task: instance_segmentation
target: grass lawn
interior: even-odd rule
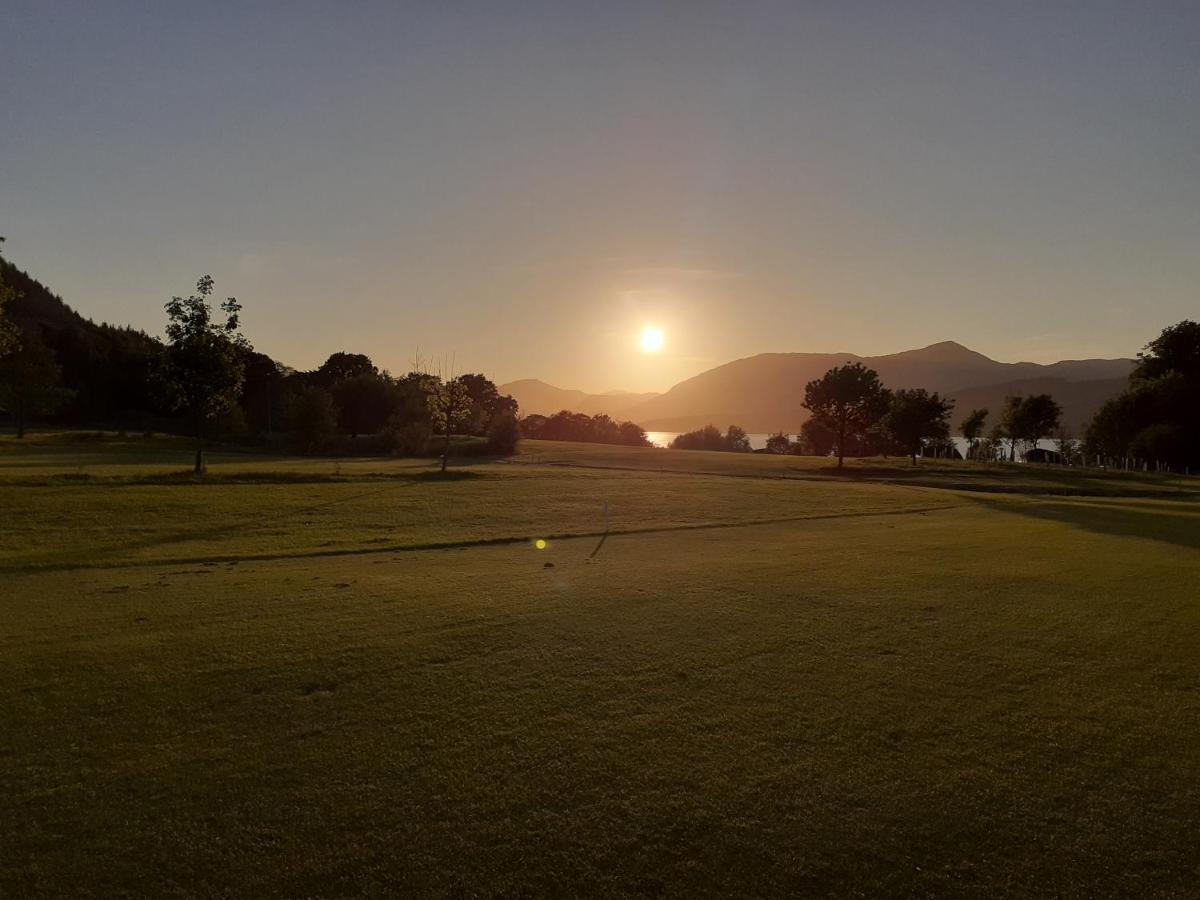
[[[23,445],[0,439],[0,895],[611,895],[1192,896],[1200,879],[1200,590],[1200,480],[945,463],[912,471],[905,461],[855,461],[848,475],[830,475],[827,461],[528,442],[515,459],[462,465],[440,479],[429,461],[300,460],[217,453],[202,484],[185,475],[187,448],[162,440],[79,444],[45,437]]]

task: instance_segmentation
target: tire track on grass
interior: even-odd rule
[[[964,508],[966,504],[956,503],[894,510],[859,511],[718,522],[684,523],[672,525],[649,526],[516,536],[512,535],[479,538],[304,551],[292,553],[264,553],[182,557],[121,561],[103,561],[25,566],[0,566],[0,574],[32,574],[86,570],[135,569],[170,566],[296,560],[469,549],[530,543],[538,539],[557,541],[650,534],[744,528],[842,519],[907,516]]]

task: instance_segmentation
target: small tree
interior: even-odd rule
[[[451,435],[459,430],[469,417],[471,408],[470,397],[467,388],[459,378],[453,376],[446,378],[434,376],[428,380],[426,387],[433,429],[443,435],[443,452],[441,456],[441,471],[446,472],[451,446]]]
[[[224,321],[214,321],[209,298],[213,291],[214,280],[206,274],[197,281],[196,293],[186,298],[174,297],[164,306],[168,317],[167,340],[161,377],[170,405],[185,412],[192,424],[196,443],[194,472],[203,473],[204,430],[206,422],[236,402],[239,397],[244,375],[244,350],[249,350],[249,343],[239,332],[240,303],[232,296],[219,305]]]
[[[1024,401],[1022,418],[1023,432],[1022,437],[1034,445],[1053,434],[1060,428],[1062,413],[1060,405],[1047,393],[1027,396]]]
[[[618,442],[623,445],[643,447],[649,447],[651,444],[644,429],[635,423],[630,421],[625,421],[620,423],[618,430]]]
[[[717,426],[710,424],[696,430],[677,435],[670,444],[670,449],[701,450],[722,450],[726,449],[725,439]]]
[[[1011,459],[1015,462],[1018,443],[1024,442],[1036,447],[1037,443],[1055,432],[1060,426],[1062,410],[1049,394],[1023,396],[1011,396],[1007,398],[1003,418],[1003,426],[1011,444]]]
[[[893,394],[885,423],[888,431],[900,447],[911,456],[912,464],[916,464],[917,456],[926,440],[940,440],[949,437],[949,418],[953,405],[952,401],[942,398],[936,393],[930,394],[924,389],[901,389]]]
[[[791,446],[790,439],[786,433],[776,433],[769,436],[766,442],[766,449],[768,453],[783,455],[789,453]]]
[[[506,410],[491,418],[487,431],[488,448],[496,454],[509,455],[515,451],[520,437],[520,431],[516,416],[512,411]]]
[[[378,371],[370,358],[364,354],[351,353],[341,351],[331,354],[323,364],[310,376],[317,385],[330,389],[338,382],[364,375],[379,375]]]
[[[16,349],[0,359],[0,406],[8,410],[14,419],[17,438],[24,438],[28,419],[32,416],[54,413],[73,393],[61,386],[61,369],[54,361],[52,353],[35,333],[24,333],[20,338]]]
[[[1023,413],[1022,409],[1023,397],[1017,396],[1008,396],[1005,400],[1005,405],[998,428],[994,433],[1008,439],[1010,446],[1010,461],[1015,462],[1017,457],[1017,447],[1024,425],[1022,418]]]
[[[827,457],[832,453],[838,437],[823,422],[810,418],[802,426],[798,435],[797,447],[806,455]]]
[[[1059,428],[1055,437],[1055,441],[1060,460],[1065,465],[1074,465],[1079,462],[1081,454],[1081,443],[1070,435],[1066,429]]]
[[[849,363],[844,366],[831,369],[820,379],[806,384],[804,406],[812,412],[814,419],[836,435],[839,469],[843,467],[848,436],[854,431],[863,431],[880,420],[886,410],[887,393],[880,382],[878,374],[860,363]]]
[[[723,439],[725,449],[735,452],[749,452],[751,448],[749,438],[746,432],[740,426],[730,425]]]
[[[975,458],[977,446],[983,434],[986,421],[989,411],[985,408],[973,409],[961,423],[960,430],[968,445],[968,458]]]

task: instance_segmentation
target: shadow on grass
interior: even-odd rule
[[[1091,497],[1118,497],[1172,499],[1200,499],[1200,492],[1165,483],[1154,484],[1123,473],[1111,473],[1025,464],[997,465],[982,464],[971,468],[926,463],[913,466],[904,463],[893,465],[850,465],[840,470],[833,466],[812,470],[819,475],[853,481],[892,483],[938,489],[978,492],[1012,494]]]
[[[1109,536],[1132,537],[1155,541],[1200,551],[1200,508],[1170,512],[1120,506],[1047,501],[1027,503],[1008,503],[996,500],[980,499],[974,502],[998,512],[1063,523],[1079,529]]]
[[[67,473],[0,480],[0,488],[7,486],[21,487],[81,484],[98,487],[209,485],[287,485],[374,482],[457,482],[487,478],[488,474],[472,470],[452,469],[445,472],[426,470],[399,472],[374,472],[341,474],[269,472],[223,473],[209,473],[199,476],[188,470],[138,476],[108,475],[97,476],[86,472]]]
[[[287,473],[263,473],[283,478],[279,481],[224,479],[182,473],[176,480],[137,482],[122,479],[116,482],[95,481],[100,486],[125,486],[132,483],[208,485],[215,489],[222,484],[314,483],[319,482],[376,482],[373,488],[319,503],[285,509],[273,515],[257,512],[247,516],[227,519],[215,525],[161,533],[139,540],[128,540],[119,544],[93,548],[88,551],[88,565],[95,565],[124,556],[129,556],[130,552],[216,538],[231,538],[285,523],[335,507],[405,488],[415,488],[423,484],[447,482],[451,483],[487,477],[483,473],[462,470],[426,471],[395,473],[374,477],[346,477],[328,476],[314,479],[310,476],[293,479],[286,478]],[[38,554],[22,559],[10,560],[0,566],[0,571],[15,571],[31,567],[52,571],[79,567],[77,559],[57,565],[39,565],[40,561],[59,557],[61,553],[56,551],[48,554]],[[76,475],[61,483],[70,483],[80,480]]]

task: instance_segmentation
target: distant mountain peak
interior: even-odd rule
[[[985,355],[954,341],[947,340],[935,343],[922,348],[892,354],[888,354],[883,358],[896,359],[914,359],[918,358],[945,364],[990,364],[996,362]]]

